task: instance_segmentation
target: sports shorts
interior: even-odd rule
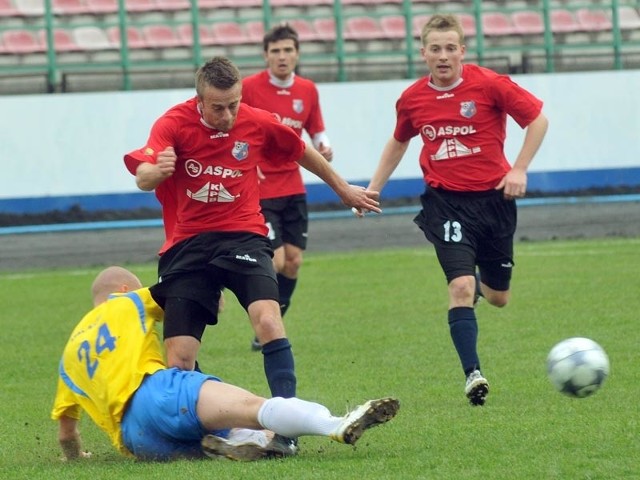
[[[122,440],[127,449],[139,459],[148,460],[167,460],[180,457],[193,458],[203,457],[200,442],[205,435],[211,433],[225,438],[228,434],[228,430],[206,431],[197,416],[196,409],[199,393],[203,383],[209,380],[220,381],[219,378],[194,371],[189,371],[171,368],[160,370],[146,377],[131,399],[124,413],[121,424]]]
[[[299,194],[284,197],[264,199],[260,201],[262,212],[265,218],[269,231],[268,235],[274,249],[281,247],[284,243],[291,244],[305,250],[307,245],[308,231],[308,211],[306,194]]]
[[[277,280],[272,261],[273,252],[270,242],[266,237],[250,233],[226,232],[207,232],[191,237],[173,246],[160,257],[158,268],[158,282],[150,288],[152,296],[162,308],[169,306],[165,311],[164,329],[173,332],[170,336],[183,335],[191,335],[199,339],[198,332],[204,329],[203,323],[212,325],[216,324],[220,292],[224,287],[232,291],[245,310],[256,300],[279,300]],[[204,308],[198,309],[193,307],[193,301]],[[192,302],[180,302],[181,298]]]
[[[478,192],[455,192],[428,187],[421,197],[422,211],[413,219],[434,246],[437,256],[448,283],[461,276],[475,275],[477,265],[483,283],[495,290],[505,291],[509,289],[513,265],[513,242],[517,221],[517,210],[515,201],[504,199],[502,190],[494,190]]]

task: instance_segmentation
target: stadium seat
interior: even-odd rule
[[[44,15],[44,2],[41,0],[14,0],[14,4],[16,8],[22,16],[31,17]]]
[[[545,29],[543,17],[538,11],[518,11],[511,14],[511,18],[515,33],[522,35],[539,35],[544,33]]]
[[[301,42],[309,41],[313,41],[317,39],[317,36],[313,26],[309,21],[302,19],[294,19],[286,22],[297,31],[299,38]]]
[[[148,48],[147,42],[146,42],[142,33],[139,28],[132,26],[127,26],[127,44],[129,49],[141,49]],[[117,25],[113,27],[109,27],[106,31],[108,39],[113,46],[119,48],[121,45],[121,40],[120,29]]]
[[[157,11],[159,10],[154,0],[125,0],[126,8],[128,12],[140,12],[138,13]]]
[[[636,29],[640,30],[640,15],[637,9],[629,6],[620,6],[618,12],[620,29],[623,31],[637,30]]]
[[[562,9],[555,9],[550,12],[550,17],[551,29],[553,33],[560,34],[574,33],[582,31],[581,27],[578,23],[574,15],[571,11]]]
[[[118,11],[118,0],[86,0],[88,10],[95,15],[100,15],[114,13]]]
[[[211,31],[215,44],[222,45],[236,45],[250,43],[248,36],[241,25],[241,24],[234,22],[216,22],[211,25]]]
[[[72,30],[73,34],[73,39],[80,49],[84,51],[88,51],[109,50],[115,48],[109,40],[105,31],[99,27],[93,26],[85,26],[81,27],[77,27]]]
[[[508,15],[500,12],[490,12],[482,14],[482,26],[484,35],[493,37],[506,36],[510,35],[514,33],[514,28]]]
[[[595,10],[584,8],[576,10],[576,18],[578,23],[584,31],[593,32],[612,30],[612,23],[608,13],[604,10]]]
[[[170,26],[163,24],[156,24],[152,25],[147,25],[142,27],[142,33],[147,45],[151,48],[159,49],[181,47],[183,44],[176,31]]]
[[[193,46],[193,26],[188,23],[186,24],[182,24],[177,27],[177,33],[183,45],[188,46]],[[211,30],[207,26],[203,25],[199,25],[199,41],[200,45],[212,45],[216,43],[216,41],[212,34]]]
[[[249,42],[254,43],[262,43],[265,32],[263,20],[257,20],[245,23],[245,31],[247,35]]]
[[[337,36],[336,31],[336,26],[334,18],[318,18],[312,21],[316,33],[317,39],[323,41],[335,41]]]
[[[403,15],[389,15],[380,18],[380,27],[382,31],[385,38],[392,39],[404,39],[406,36],[406,21]]]
[[[472,14],[460,13],[458,17],[461,23],[465,37],[469,38],[475,36],[477,31],[475,18]]]
[[[188,0],[155,0],[155,3],[158,10],[166,12],[183,11],[189,10],[191,7],[191,2]]]
[[[430,19],[430,15],[421,14],[423,15],[417,15],[413,17],[412,22],[413,29],[413,33],[415,37],[420,38],[421,36],[422,30],[424,26]],[[466,31],[463,25],[463,29],[465,32],[467,35]],[[462,15],[458,18],[462,19]],[[474,30],[475,28],[475,22],[474,24]]]
[[[83,0],[52,0],[52,6],[54,14],[63,15],[79,15],[91,13],[88,7]]]
[[[358,17],[347,18],[345,22],[345,31],[344,38],[351,40],[366,40],[379,39],[383,37],[383,33],[379,24],[376,18],[360,16]]]
[[[11,54],[18,54],[18,55],[42,52],[45,51],[34,33],[28,30],[22,29],[3,30],[1,37],[5,52]]]
[[[80,49],[73,38],[72,33],[68,30],[60,28],[55,28],[53,32],[54,48],[57,53],[79,51]],[[39,30],[37,34],[39,41],[44,51],[48,49],[47,30]]]
[[[19,11],[15,7],[12,0],[0,0],[0,17],[14,17],[19,16]]]

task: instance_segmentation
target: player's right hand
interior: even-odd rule
[[[175,171],[175,167],[177,159],[177,156],[173,147],[169,146],[162,151],[158,153],[156,160],[156,164],[159,170],[164,177],[168,177],[172,175]]]

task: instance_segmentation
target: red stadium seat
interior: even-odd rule
[[[263,20],[258,20],[256,21],[250,21],[245,24],[245,31],[247,35],[249,42],[254,43],[262,43],[265,32]]]
[[[536,11],[519,11],[511,14],[511,18],[515,33],[522,35],[536,35],[543,34],[545,30],[544,20],[541,14]]]
[[[385,38],[394,39],[402,39],[406,37],[406,21],[403,15],[388,15],[380,18],[380,27],[382,31]]]
[[[308,21],[303,19],[294,19],[287,22],[290,26],[294,28],[298,34],[299,40],[302,42],[309,41],[313,41],[317,39],[317,35],[312,24]]]
[[[31,31],[23,29],[4,30],[1,34],[1,39],[6,53],[13,54],[26,54],[42,52],[45,51],[35,35]]]
[[[604,10],[595,10],[584,8],[576,11],[576,19],[583,30],[591,32],[604,31],[612,29],[612,23],[608,13]]]
[[[336,30],[335,20],[332,18],[318,18],[313,21],[313,25],[319,40],[328,41],[335,41],[336,37],[337,37]]]
[[[12,17],[19,16],[19,12],[13,4],[12,0],[0,0],[0,17]]]
[[[183,45],[188,46],[193,46],[193,26],[190,24],[182,24],[177,27],[177,33]],[[205,25],[199,25],[199,41],[200,45],[211,45],[215,44],[215,39],[212,34],[211,30]]]
[[[461,23],[465,37],[474,37],[477,31],[475,18],[474,15],[461,13],[458,17]]]
[[[344,38],[352,40],[366,40],[379,39],[383,37],[383,33],[377,20],[371,17],[366,17],[356,17],[348,18],[345,22],[345,31]]]
[[[77,27],[73,29],[73,37],[75,42],[81,50],[87,51],[110,50],[115,48],[108,39],[106,31],[96,26],[86,26],[82,27]]]
[[[163,24],[157,24],[155,25],[147,25],[142,28],[143,37],[150,48],[164,48],[181,47],[183,44],[176,31],[170,26]]]
[[[127,12],[150,12],[159,10],[154,0],[125,0],[126,8]]]
[[[570,33],[574,33],[582,31],[581,27],[578,23],[574,15],[571,11],[562,9],[555,9],[550,12],[550,17],[551,29],[553,33],[561,34]]]
[[[212,36],[216,44],[221,45],[236,45],[250,43],[250,41],[246,33],[241,25],[235,22],[218,22],[212,24],[211,28]]]
[[[417,15],[413,17],[412,22],[413,29],[413,33],[415,37],[420,38],[421,36],[422,30],[424,26],[430,19],[430,15],[426,15]],[[459,18],[462,20],[461,15]]]
[[[489,36],[507,36],[514,33],[514,28],[509,17],[506,14],[498,12],[482,13],[482,26],[484,35]]]
[[[105,14],[114,13],[118,11],[118,0],[86,0],[88,9],[92,14],[97,15]]]
[[[69,30],[58,28],[53,30],[53,37],[54,49],[57,53],[79,51],[80,49],[73,38],[72,34]],[[47,30],[39,30],[37,35],[43,50],[47,50],[48,48]]]
[[[129,49],[141,49],[148,48],[147,42],[139,28],[131,26],[127,26],[127,44]],[[113,46],[119,48],[121,45],[121,40],[120,29],[117,25],[113,27],[107,28],[106,32],[109,40]]]

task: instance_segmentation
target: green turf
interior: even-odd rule
[[[446,324],[446,286],[431,248],[374,251],[307,255],[300,283],[285,323],[295,352],[300,397],[322,402],[339,414],[367,399],[391,394],[401,399],[400,415],[389,424],[368,432],[355,448],[308,436],[301,440],[301,453],[297,458],[248,464],[225,461],[182,461],[164,464],[138,463],[121,457],[113,451],[106,436],[85,417],[81,423],[84,446],[93,452],[93,458],[72,465],[61,462],[56,438],[57,426],[49,418],[60,351],[73,325],[90,306],[89,285],[98,269],[31,272],[0,275],[2,312],[0,414],[0,462],[2,479],[195,479],[199,478],[258,479],[639,479],[640,428],[638,418],[638,335],[640,238],[517,244],[512,304],[501,310],[482,303],[476,308],[480,327],[479,351],[491,391],[485,408],[469,407],[463,394],[464,381]],[[261,394],[268,395],[260,354],[249,351],[252,329],[231,294],[220,325],[207,329],[199,359],[204,369]],[[600,391],[587,399],[572,399],[555,392],[545,376],[545,357],[554,343],[569,336],[587,336],[601,343],[611,359],[611,374]],[[155,265],[130,266],[147,284],[154,279]]]

